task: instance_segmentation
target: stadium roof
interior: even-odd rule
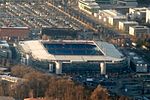
[[[71,40],[55,41],[45,41],[33,40],[35,41],[31,40],[33,41],[21,41],[20,44],[21,48],[22,46],[23,51],[31,55],[34,59],[39,60],[57,61],[69,62],[84,61],[82,62],[91,61],[120,61],[124,59],[122,54],[111,44],[104,42],[96,41],[92,41],[76,40]],[[100,50],[102,54],[92,54],[94,55],[88,54],[58,54],[52,53],[54,54],[49,53],[47,49],[45,48],[43,44],[45,43],[51,43],[49,44],[56,43],[71,43],[75,44],[73,43],[79,44],[77,43],[82,44],[80,43],[88,44],[90,43],[94,45]],[[55,48],[53,49],[57,51],[57,49]],[[73,48],[72,50],[77,50]]]

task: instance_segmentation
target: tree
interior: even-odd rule
[[[30,67],[29,67],[22,65],[17,65],[13,67],[12,66],[11,71],[12,75],[18,77],[23,78],[23,76],[31,72],[35,72],[35,70]]]
[[[54,78],[50,80],[48,89],[47,89],[46,93],[46,97],[50,100],[55,100],[53,99],[62,100],[86,100],[85,97],[85,89],[81,86],[74,84],[72,81],[64,79],[54,79]]]
[[[91,96],[91,100],[109,100],[109,97],[107,89],[104,88],[100,86],[99,86],[92,92]]]
[[[9,89],[9,96],[11,96],[17,99],[18,100],[22,100],[27,97],[28,97],[29,90],[30,92],[29,86],[27,82],[27,81],[22,82],[24,83],[14,83],[14,86],[13,83]]]
[[[23,78],[28,80],[28,83],[27,83],[30,88],[31,91],[32,89],[33,93],[33,97],[44,97],[45,96],[45,92],[48,87],[48,84],[49,76],[45,74],[38,72],[31,72],[25,75],[24,76]]]

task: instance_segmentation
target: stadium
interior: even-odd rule
[[[122,72],[127,67],[127,63],[126,59],[115,47],[115,46],[106,42],[97,41],[77,40],[52,40],[48,41],[40,40],[32,40],[28,41],[20,41],[18,46],[19,46],[21,54],[21,62],[27,65],[31,64],[36,66],[36,67],[44,69],[50,72],[58,74],[69,73],[83,73],[87,72],[90,73],[94,73],[99,72],[97,73],[105,74],[111,72]]]

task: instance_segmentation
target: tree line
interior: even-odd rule
[[[13,84],[5,81],[1,81],[0,84],[0,95],[3,96],[11,96],[18,100],[22,100],[25,98],[32,97],[36,98],[41,97],[45,98],[47,100],[129,100],[129,98],[123,96],[119,97],[120,96],[114,97],[110,97],[110,96],[107,89],[100,86],[93,90],[92,89],[88,89],[79,84],[75,83],[71,80],[68,80],[70,79],[65,77],[65,78],[54,76],[50,76],[44,73],[42,73],[30,67],[23,66],[21,65],[17,65],[19,66],[12,67],[11,72],[12,75],[18,77],[25,79],[26,80],[19,84]]]

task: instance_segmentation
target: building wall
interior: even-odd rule
[[[113,18],[111,17],[109,17],[108,20],[109,25],[113,26]]]
[[[124,30],[124,26],[123,22],[120,21],[119,23],[119,27],[118,25],[119,30]]]
[[[150,23],[150,9],[147,9],[146,12],[146,23]]]
[[[134,36],[135,32],[133,27],[129,27],[129,34]]]
[[[136,26],[138,24],[125,24],[124,27],[124,31],[128,33],[129,31],[129,27],[132,26]]]
[[[119,21],[126,21],[126,18],[123,18],[119,19],[113,19],[113,26],[117,28],[119,24]]]
[[[93,74],[100,73],[101,73],[101,68],[100,64],[103,62],[79,62],[67,63],[63,63],[62,61],[61,70],[62,75],[64,73],[82,73],[80,74],[89,73]],[[128,65],[127,60],[122,60],[124,61],[111,63],[106,63],[106,73],[120,73],[125,70],[127,69]],[[34,66],[41,69],[45,70],[51,73],[56,73],[57,71],[56,64],[55,62],[45,61],[41,61],[31,59],[30,61],[32,60],[32,66]]]

